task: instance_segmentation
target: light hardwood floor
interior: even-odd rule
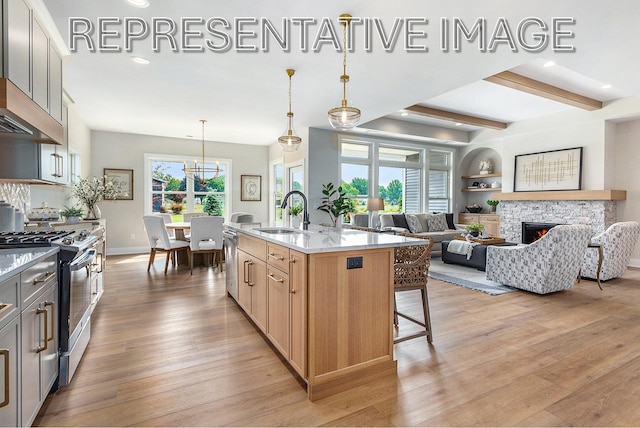
[[[569,426],[640,426],[640,270],[629,270],[623,278],[605,282],[601,292],[594,282],[582,280],[571,290],[544,296],[521,292],[491,296],[434,280],[428,284],[434,336],[432,347],[422,338],[395,345],[398,374],[312,403],[307,400],[304,390],[232,300],[225,295],[224,274],[210,268],[195,268],[193,277],[184,266],[163,275],[161,261],[147,274],[147,255],[109,257],[105,280],[106,291],[92,318],[92,340],[71,385],[49,396],[35,425],[60,426],[324,426]],[[416,315],[420,313],[419,294],[399,293],[398,306]]]

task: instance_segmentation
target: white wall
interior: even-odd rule
[[[616,150],[614,154],[615,161],[614,186],[618,189],[623,189],[627,191],[627,197],[626,201],[618,202],[617,209],[618,217],[618,221],[640,221],[640,181],[638,178],[638,159],[640,159],[640,119],[631,121],[615,124],[616,146]],[[630,265],[640,267],[640,244],[636,244],[635,250]]]
[[[147,252],[149,247],[142,219],[144,212],[144,153],[194,156],[195,159],[201,156],[201,140],[168,138],[144,135],[128,134],[99,131],[92,131],[91,176],[102,176],[104,168],[134,169],[134,200],[103,201],[99,204],[103,218],[107,219],[108,235],[108,254]],[[231,212],[242,211],[253,214],[256,221],[268,222],[268,147],[262,146],[207,142],[205,150],[206,157],[215,158],[231,159],[232,163]],[[262,175],[262,201],[240,201],[240,175]]]

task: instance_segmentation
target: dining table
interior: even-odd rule
[[[164,224],[168,230],[174,230],[175,239],[178,240],[187,241],[185,231],[190,230],[191,226],[190,222],[173,222],[169,223]]]

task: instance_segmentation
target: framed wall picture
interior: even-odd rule
[[[582,147],[543,152],[520,155],[515,156],[514,183],[514,192],[530,191],[571,190],[581,190]]]
[[[104,168],[104,175],[107,181],[113,182],[117,192],[116,200],[133,200],[133,169],[122,169]]]
[[[241,201],[261,201],[261,176],[257,175],[241,175]]]

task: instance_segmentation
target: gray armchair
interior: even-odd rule
[[[640,223],[633,221],[619,222],[612,225],[605,231],[595,236],[591,240],[592,244],[601,245],[603,254],[601,270],[599,279],[603,281],[621,276],[626,270],[630,259],[640,235]],[[588,249],[583,259],[581,275],[588,278],[597,279],[597,272],[599,257],[597,246]]]
[[[571,288],[576,281],[591,237],[593,232],[591,227],[584,225],[560,225],[552,228],[541,238],[529,245],[511,246],[489,246],[487,249],[486,278],[506,285],[540,294],[544,294]]]

